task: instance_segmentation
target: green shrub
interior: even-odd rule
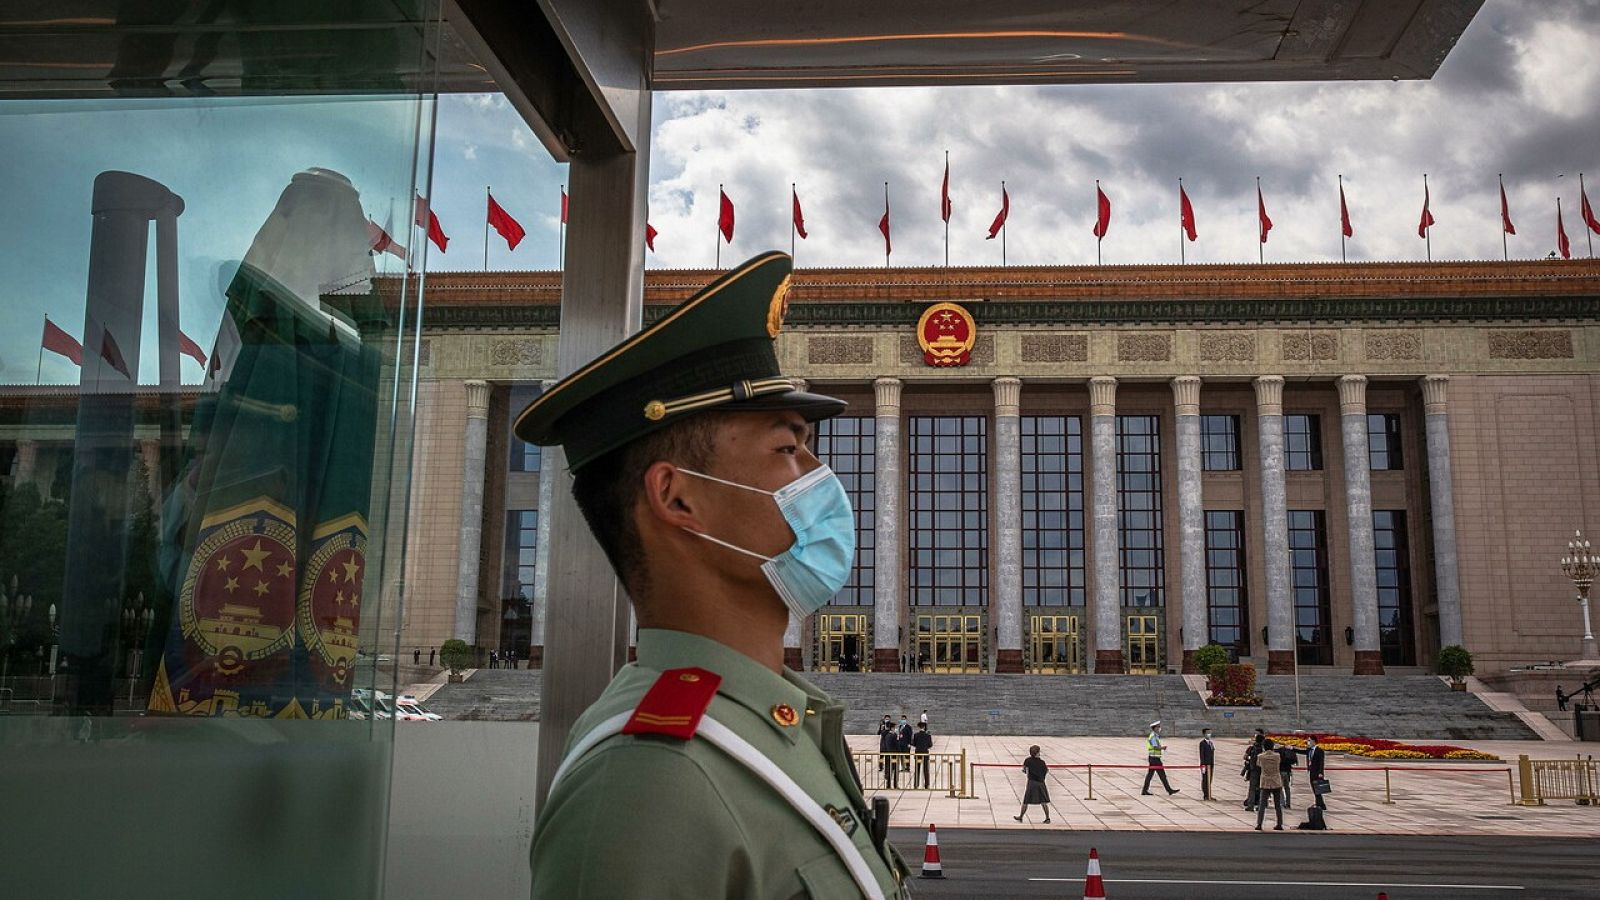
[[[1474,669],[1471,654],[1460,645],[1451,645],[1440,649],[1437,662],[1439,673],[1459,682],[1473,673]]]
[[[1210,697],[1207,702],[1212,705],[1243,706],[1261,706],[1261,697],[1256,691],[1256,670],[1252,664],[1227,664],[1209,678]]]
[[[1215,643],[1210,643],[1196,650],[1194,656],[1194,663],[1199,673],[1208,677],[1218,674],[1230,661],[1230,656],[1225,647]]]
[[[462,670],[471,666],[473,662],[473,655],[470,648],[462,639],[451,639],[444,642],[440,648],[440,662],[451,670],[452,674],[459,674]]]

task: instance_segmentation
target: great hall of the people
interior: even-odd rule
[[[859,553],[851,580],[820,614],[791,624],[785,641],[790,665],[809,670],[1060,673],[1185,671],[1193,650],[1214,641],[1269,673],[1422,671],[1445,645],[1465,645],[1483,673],[1578,655],[1583,616],[1558,562],[1575,530],[1600,524],[1600,265],[1593,260],[1500,262],[918,269],[798,269],[778,350],[784,372],[851,403],[847,414],[819,425],[815,452],[841,475],[858,516]],[[510,418],[557,375],[560,273],[431,273],[427,275],[401,653],[456,637],[534,661],[542,659],[552,455],[510,437]],[[47,440],[1,433],[13,477],[49,484],[63,451]],[[711,271],[648,271],[646,323],[711,280]],[[965,316],[947,353],[923,313],[944,302]]]

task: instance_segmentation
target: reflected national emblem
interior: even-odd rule
[[[918,324],[918,342],[924,353],[924,361],[927,365],[939,367],[964,366],[969,362],[976,335],[975,321],[970,313],[958,303],[942,302],[929,307],[922,315]]]
[[[366,524],[360,515],[350,515],[319,528],[313,536],[312,549],[307,566],[307,576],[300,591],[298,623],[303,643],[322,665],[323,675],[335,685],[347,685],[357,649],[366,542]]]
[[[201,527],[203,536],[184,581],[179,603],[182,633],[207,655],[220,675],[237,675],[250,662],[260,661],[291,646],[295,613],[294,513],[264,498],[208,516]]]

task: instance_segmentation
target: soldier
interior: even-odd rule
[[[531,444],[563,445],[577,503],[633,602],[639,626],[636,657],[577,721],[536,826],[531,855],[534,897],[902,897],[906,867],[869,814],[843,735],[844,707],[784,666],[782,637],[790,612],[803,619],[826,603],[848,577],[855,551],[854,517],[841,482],[807,448],[813,422],[842,412],[841,400],[798,391],[779,373],[773,342],[782,326],[791,260],[772,252],[747,262],[541,395],[517,418],[515,434]]]

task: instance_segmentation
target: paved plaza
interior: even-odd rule
[[[893,827],[1044,829],[1142,831],[1244,831],[1254,828],[1255,815],[1241,808],[1248,785],[1238,776],[1246,740],[1218,739],[1215,801],[1202,801],[1198,769],[1172,769],[1167,776],[1181,792],[1168,797],[1155,781],[1151,796],[1140,795],[1144,775],[1142,735],[1109,738],[936,737],[935,753],[966,752],[973,767],[973,799],[957,799],[929,792],[868,790],[891,798]],[[1505,763],[1370,760],[1329,752],[1328,824],[1331,830],[1355,834],[1591,836],[1600,825],[1600,808],[1555,800],[1542,807],[1513,806],[1507,769],[1514,770],[1518,753],[1540,760],[1591,755],[1596,745],[1554,741],[1471,741],[1461,745],[1500,756]],[[1023,824],[1014,823],[1026,782],[1019,765],[1031,744],[1040,744],[1042,757],[1052,766],[1048,783],[1052,799],[1052,824],[1044,825],[1039,807],[1031,807]],[[1305,807],[1313,798],[1303,768],[1296,768],[1292,809],[1285,812],[1286,830],[1305,820]],[[1169,738],[1168,765],[1193,765],[1198,757],[1195,739]],[[851,747],[858,751],[876,750],[875,736],[851,736]],[[1389,766],[1391,804],[1385,804],[1384,765]],[[1093,763],[1093,800],[1088,800],[1088,765]],[[1269,807],[1265,827],[1271,829],[1272,813]]]

